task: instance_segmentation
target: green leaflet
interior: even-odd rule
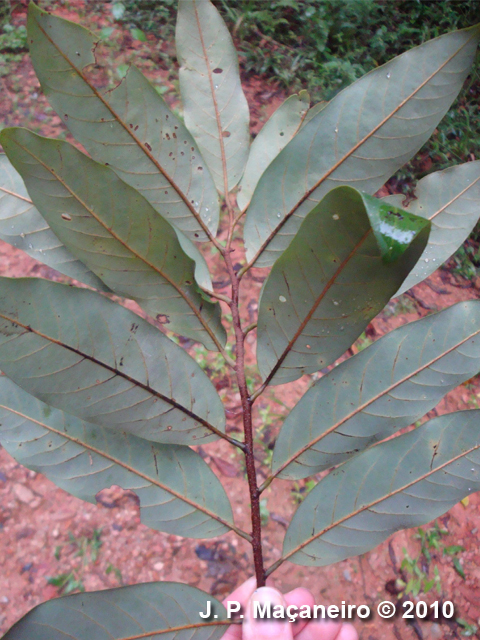
[[[96,160],[110,165],[122,179],[140,192],[160,214],[174,224],[192,240],[206,240],[205,228],[215,235],[219,219],[218,197],[212,179],[195,142],[183,124],[171,111],[149,82],[135,67],[131,67],[126,77],[113,91],[103,94],[97,90],[86,74],[86,69],[96,62],[93,53],[97,39],[95,35],[77,24],[51,15],[41,10],[32,2],[29,7],[28,20],[28,40],[32,62],[45,94],[52,106],[75,137]]]
[[[429,222],[390,206],[377,199],[362,194],[350,187],[340,187],[329,192],[307,217],[289,247],[277,261],[265,283],[259,303],[257,355],[258,366],[266,384],[280,384],[292,381],[307,373],[312,373],[329,365],[344,353],[385,305],[403,281],[418,259],[428,240]]]
[[[101,490],[114,484],[135,491],[140,501],[140,513],[143,524],[157,530],[193,538],[210,538],[228,532],[233,522],[231,506],[220,482],[199,455],[186,446],[155,444],[134,436],[91,424],[46,405],[21,389],[5,376],[0,376],[0,444],[22,465],[43,474],[61,488],[79,498],[94,503],[96,494]]]
[[[12,627],[3,638],[7,640],[90,640],[130,640],[162,638],[164,633],[169,640],[219,640],[225,633],[228,623],[222,624],[226,617],[226,611],[222,604],[205,592],[185,584],[170,582],[153,582],[119,588],[87,593],[82,593],[54,599],[37,606]],[[207,611],[207,601],[211,601],[212,611],[216,612],[218,619],[207,621],[201,619],[198,613]]]
[[[337,465],[402,428],[412,424],[435,406],[445,395],[480,371],[480,301],[461,302],[442,311],[401,327],[380,338],[371,346],[340,364],[320,379],[302,398],[286,419],[275,444],[272,466],[274,473],[284,478],[304,478]]]
[[[22,250],[33,258],[66,275],[99,290],[107,291],[108,289],[97,276],[90,271],[86,266],[69,253],[52,231],[32,203],[21,177],[13,167],[5,155],[0,153],[0,239],[17,248]]]
[[[0,278],[0,369],[18,385],[44,402],[90,422],[125,431],[149,440],[171,444],[198,444],[210,441],[225,430],[225,416],[222,403],[211,382],[191,357],[154,327],[132,312],[97,293],[39,279],[18,279]]]
[[[259,182],[246,216],[245,235],[248,261],[255,261],[256,266],[271,266],[292,240],[303,219],[328,191],[339,185],[350,185],[369,194],[375,193],[397,169],[410,159],[430,136],[461,88],[474,60],[480,30],[478,26],[465,30],[449,33],[410,50],[364,76],[336,96],[329,104],[310,120],[269,166]]]
[[[396,294],[400,295],[429,276],[461,246],[475,226],[480,216],[480,160],[451,167],[443,171],[430,174],[418,182],[415,191],[416,198],[403,206],[404,196],[390,196],[382,200],[400,206],[412,213],[423,217],[431,221],[432,225],[428,243],[420,259]]]
[[[195,270],[194,272],[195,280],[200,287],[207,291],[213,291],[213,285],[207,263],[202,254],[194,243],[190,241],[188,237],[175,228],[178,241],[185,254],[195,262]]]
[[[239,207],[242,211],[248,206],[256,186],[263,172],[290,140],[295,136],[306,117],[310,102],[310,97],[307,91],[300,91],[299,94],[291,95],[272,115],[257,135],[251,146],[249,155],[244,174],[239,186],[237,201]]]
[[[314,105],[308,110],[302,123],[301,128],[305,127],[310,121],[310,120],[326,107],[329,103],[326,101],[322,101]]]
[[[110,168],[97,163],[66,142],[41,137],[24,129],[4,129],[0,135],[1,143],[14,166],[22,175],[34,203],[54,232],[72,254],[82,261],[116,293],[136,300],[148,314],[154,317],[159,314],[167,316],[165,320],[171,330],[204,343],[207,348],[217,350],[225,343],[226,333],[221,323],[220,304],[210,302],[195,284],[194,263],[182,250],[175,231],[137,191],[122,181]]]
[[[298,509],[286,533],[283,558],[302,565],[324,566],[369,551],[398,530],[423,525],[437,518],[466,496],[480,489],[479,410],[451,413],[434,419],[411,432],[378,445],[360,454],[332,472],[316,485]]]
[[[250,140],[248,106],[240,81],[238,58],[231,36],[222,18],[210,0],[179,0],[176,34],[177,56],[180,64],[179,77],[186,126],[193,135],[211,172],[219,193],[225,193],[225,183],[230,191],[239,181],[242,176],[248,156]]]

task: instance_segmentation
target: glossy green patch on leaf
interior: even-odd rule
[[[76,497],[95,503],[96,493],[113,485],[133,490],[139,498],[141,519],[144,524],[156,530],[193,538],[210,538],[228,532],[233,521],[232,510],[222,485],[207,465],[197,453],[185,446],[155,444],[129,434],[88,423],[45,404],[24,391],[5,376],[0,376],[0,442],[7,452],[25,467],[43,474],[58,486]]]
[[[272,468],[279,477],[293,479],[304,478],[337,465],[361,451],[416,421],[438,404],[442,397],[480,371],[480,301],[461,302],[442,311],[401,327],[378,339],[374,344],[340,364],[320,379],[303,397],[285,420],[275,445]]]
[[[297,564],[311,566],[322,566],[364,553],[375,547],[396,531],[425,524],[440,516],[466,496],[480,489],[480,451],[479,436],[480,410],[453,413],[437,417],[413,431],[375,446],[340,466],[318,483],[299,507],[287,531],[284,546],[284,557]]]
[[[171,640],[219,640],[226,631],[228,623],[222,624],[226,617],[226,611],[222,604],[205,592],[185,584],[170,582],[154,582],[88,593],[82,593],[54,599],[35,607],[6,633],[3,640],[130,640],[166,638]],[[204,621],[198,614],[207,610],[207,601],[211,602],[212,610],[218,619]]]
[[[134,299],[152,318],[161,315],[171,330],[204,343],[210,349],[216,349],[225,343],[226,334],[221,323],[220,305],[208,300],[195,284],[194,263],[183,251],[173,227],[157,213],[149,203],[134,189],[122,181],[111,169],[93,161],[67,142],[40,137],[24,128],[4,129],[0,135],[1,143],[14,166],[22,175],[34,203],[51,228],[72,254],[81,260],[117,294]]]
[[[429,223],[423,219],[384,204],[379,200],[361,193],[350,187],[339,187],[328,194],[307,217],[289,247],[277,261],[265,283],[259,302],[257,360],[263,380],[272,384],[285,383],[326,367],[342,355],[386,304],[417,261],[428,240]]]
[[[214,235],[218,227],[219,215],[218,197],[210,174],[196,144],[184,125],[171,111],[152,85],[135,67],[131,67],[122,82],[112,91],[101,93],[88,75],[88,68],[95,63],[94,51],[98,37],[79,25],[47,13],[31,2],[29,7],[28,20],[28,40],[32,63],[47,99],[74,136],[96,160],[110,165],[122,179],[140,192],[160,214],[174,224],[192,240],[206,240],[205,227]]]
[[[199,444],[213,440],[225,427],[225,416],[222,403],[211,382],[192,358],[153,326],[132,312],[97,293],[39,279],[18,279],[0,278],[0,369],[18,385],[44,402],[93,423],[131,433],[149,440],[171,444]]]
[[[268,166],[299,130],[307,114],[310,102],[310,97],[307,91],[300,91],[299,94],[291,95],[272,115],[262,128],[251,145],[250,151],[244,174],[239,186],[237,201],[239,207],[242,211],[248,206],[256,186],[262,174]]]
[[[249,123],[249,109],[240,81],[238,58],[231,36],[221,16],[210,0],[179,0],[176,34],[177,55],[180,65],[180,86],[186,126],[193,135],[210,170],[218,190],[223,194],[227,183],[229,191],[238,183],[242,176],[248,156],[250,140]]]
[[[59,240],[34,206],[21,177],[11,164],[6,155],[0,153],[0,239],[17,248],[22,250],[31,257],[68,276],[99,290],[108,290],[104,283],[81,262],[74,257]]]
[[[268,167],[258,184],[246,217],[245,234],[248,260],[259,266],[271,266],[292,240],[303,219],[329,190],[340,185],[349,185],[373,195],[396,170],[409,160],[431,135],[461,88],[474,59],[480,32],[480,26],[449,33],[410,50],[364,76],[340,93],[311,119]]]
[[[398,195],[386,197],[383,201],[399,206],[416,215],[421,216],[431,221],[431,231],[428,243],[420,259],[396,294],[400,295],[429,276],[461,246],[474,228],[480,216],[480,160],[452,167],[440,172],[430,174],[419,181],[415,190],[415,199],[403,205],[404,196]]]

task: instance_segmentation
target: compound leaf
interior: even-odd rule
[[[211,172],[218,190],[223,194],[227,183],[229,191],[237,184],[242,176],[248,156],[250,139],[248,106],[240,81],[238,58],[231,36],[222,18],[210,0],[179,0],[176,34],[177,55],[180,64],[179,77],[186,125],[196,140]]]
[[[423,251],[428,238],[428,221],[384,204],[381,200],[362,194],[350,187],[338,187],[327,194],[319,205],[307,216],[290,246],[277,261],[265,283],[259,303],[257,357],[258,366],[266,384],[282,384],[326,367],[341,356],[385,305],[403,281]]]
[[[195,264],[182,250],[175,231],[137,191],[122,181],[113,170],[93,161],[67,142],[40,137],[23,128],[3,129],[0,139],[9,158],[24,179],[33,201],[54,232],[70,251],[83,262],[116,293],[136,300],[150,316],[164,315],[171,330],[204,343],[210,349],[217,350],[226,342],[226,334],[221,322],[220,304],[208,301],[195,284]]]
[[[94,158],[111,166],[123,180],[139,191],[157,211],[193,240],[206,240],[205,228],[215,235],[219,219],[218,197],[210,174],[192,137],[182,123],[171,111],[148,80],[134,67],[130,68],[125,78],[114,90],[102,94],[88,77],[86,69],[95,63],[94,50],[98,38],[81,26],[43,11],[32,2],[29,7],[27,28],[31,59],[42,88],[51,105],[74,136]]]
[[[405,205],[401,204],[404,196],[390,196],[382,200],[397,205],[414,214],[430,220],[432,225],[428,243],[421,257],[408,276],[396,295],[400,295],[429,276],[461,246],[475,226],[480,216],[480,160],[452,167],[440,172],[436,172],[428,175],[418,182],[415,191],[416,198]]]
[[[272,467],[275,475],[284,478],[304,478],[337,465],[375,443],[412,424],[435,406],[442,397],[480,371],[480,301],[469,301],[457,304],[440,312],[401,327],[380,338],[371,346],[340,364],[324,376],[307,392],[286,419],[275,445]]]
[[[4,154],[0,154],[0,239],[17,248],[22,250],[36,260],[45,264],[61,273],[99,290],[107,291],[108,289],[100,279],[70,253],[54,234],[33,204],[26,189],[21,177]]]
[[[267,167],[298,131],[307,114],[310,102],[310,97],[307,91],[302,91],[289,97],[272,115],[257,135],[251,146],[249,155],[244,174],[240,183],[237,201],[239,207],[242,211],[248,206],[256,186],[261,176]]]
[[[222,403],[211,382],[192,358],[153,326],[132,312],[94,292],[34,278],[9,279],[0,277],[0,369],[18,385],[45,403],[96,424],[125,431],[152,441],[170,444],[199,444],[213,440],[225,430],[225,416]]]
[[[169,640],[219,640],[227,629],[226,611],[222,604],[205,592],[185,584],[170,582],[154,582],[87,593],[81,593],[51,600],[34,608],[6,633],[3,640],[100,640],[155,640],[166,635]],[[217,619],[204,622],[198,612],[206,612],[208,600]]]
[[[233,518],[231,507],[222,485],[207,465],[197,453],[185,446],[153,444],[141,438],[88,423],[43,403],[21,389],[5,376],[0,376],[0,442],[7,452],[24,466],[43,474],[58,486],[76,497],[95,503],[95,496],[101,490],[114,484],[135,491],[140,501],[140,514],[142,522],[153,529],[192,538],[210,538],[226,533],[232,528]]]
[[[298,509],[286,533],[283,558],[300,565],[323,566],[369,551],[398,530],[426,524],[444,513],[466,496],[480,489],[480,457],[479,430],[480,409],[443,415],[430,421],[413,431],[375,446],[340,466],[317,484]]]
[[[247,213],[245,231],[248,260],[259,266],[271,266],[292,240],[303,219],[331,188],[341,185],[351,185],[370,194],[375,193],[397,169],[410,159],[430,136],[460,90],[473,62],[480,32],[478,26],[441,36],[407,52],[365,75],[340,93],[311,119],[268,167],[260,180]]]

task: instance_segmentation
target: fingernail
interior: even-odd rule
[[[287,624],[287,620],[273,618],[274,607],[279,605],[285,609],[286,603],[281,593],[275,589],[268,587],[261,587],[254,592],[251,597],[248,604],[244,626],[247,627],[247,637],[258,638],[281,638]]]

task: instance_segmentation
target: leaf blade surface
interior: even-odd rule
[[[222,403],[211,382],[192,358],[154,327],[127,309],[90,290],[78,289],[44,280],[24,278],[18,279],[0,278],[0,369],[19,386],[47,404],[93,423],[128,432],[146,439],[167,444],[199,444],[210,441],[224,432],[225,416]]]
[[[417,260],[427,241],[428,229],[422,218],[412,217],[369,196],[364,195],[349,187],[340,187],[331,191],[306,218],[292,243],[275,264],[264,285],[259,303],[257,357],[260,372],[266,384],[280,384],[294,380],[306,373],[312,373],[326,367],[343,354],[388,301]]]
[[[134,436],[91,424],[48,406],[24,391],[5,376],[0,376],[0,443],[22,465],[44,475],[62,489],[83,500],[94,503],[98,492],[113,485],[133,490],[139,498],[141,521],[152,529],[192,538],[211,538],[229,531],[233,522],[231,507],[222,486],[208,466],[197,453],[185,446],[153,444]]]
[[[174,224],[192,240],[206,240],[206,229],[215,236],[219,220],[218,197],[211,177],[194,140],[180,120],[173,114],[160,96],[138,69],[131,67],[126,77],[113,91],[102,94],[89,78],[85,70],[96,61],[93,53],[97,39],[92,33],[79,25],[47,13],[30,3],[27,24],[31,60],[44,92],[50,103],[74,136],[96,160],[110,165],[122,179],[140,192],[160,214]]]
[[[461,246],[474,228],[480,216],[480,160],[451,167],[443,171],[430,174],[420,180],[415,189],[415,199],[401,207],[414,214],[421,216],[431,221],[432,225],[429,241],[420,259],[411,272],[396,295],[400,295],[429,276]],[[400,200],[395,196],[384,198],[390,202]]]
[[[170,582],[154,582],[88,593],[82,593],[54,599],[37,606],[12,627],[4,636],[5,640],[25,640],[32,638],[39,640],[138,640],[153,640],[166,634],[170,640],[219,640],[225,632],[228,623],[222,624],[226,617],[226,611],[222,604],[205,592],[185,584]],[[212,611],[216,612],[219,620],[204,622],[198,614],[207,610],[207,600],[212,601]]]
[[[443,396],[478,373],[480,369],[480,305],[477,300],[457,304],[440,312],[403,326],[382,337],[364,350],[340,364],[320,379],[302,398],[286,419],[275,445],[272,467],[275,474],[289,479],[306,477],[337,465],[397,431],[413,423],[433,408]]]
[[[180,64],[179,78],[186,125],[194,137],[211,172],[218,191],[224,194],[226,185],[229,192],[241,179],[247,160],[250,141],[249,122],[249,109],[240,81],[238,58],[231,36],[221,16],[210,0],[179,0],[176,33],[177,56]]]
[[[107,291],[108,289],[97,276],[71,254],[55,235],[33,204],[26,189],[21,177],[4,154],[0,154],[0,239],[28,254],[29,256],[66,275],[99,290]]]
[[[265,171],[256,189],[246,217],[245,234],[248,260],[259,266],[271,266],[292,240],[303,219],[331,188],[344,184],[372,195],[415,153],[430,136],[460,90],[473,62],[480,31],[478,26],[436,38],[407,52],[365,75],[340,93],[308,122]]]
[[[297,564],[323,566],[370,550],[398,530],[426,524],[444,513],[467,495],[480,489],[479,410],[457,412],[437,417],[413,431],[375,446],[342,465],[317,484],[298,509],[287,531],[284,547],[284,556]],[[318,508],[320,500],[323,508]]]
[[[298,131],[306,117],[310,102],[309,94],[305,91],[300,91],[299,94],[292,95],[283,102],[264,125],[252,143],[244,174],[240,182],[237,202],[240,209],[244,210],[248,205],[260,178],[268,166]]]
[[[217,350],[225,343],[226,335],[221,322],[220,305],[206,299],[195,283],[195,263],[184,253],[174,228],[158,214],[148,202],[134,189],[125,183],[111,169],[92,160],[68,143],[38,136],[25,129],[6,129],[0,134],[0,138],[7,154],[24,179],[35,204],[54,232],[70,251],[81,260],[117,294],[135,299],[150,316],[164,315],[172,330],[201,342],[210,349]]]

